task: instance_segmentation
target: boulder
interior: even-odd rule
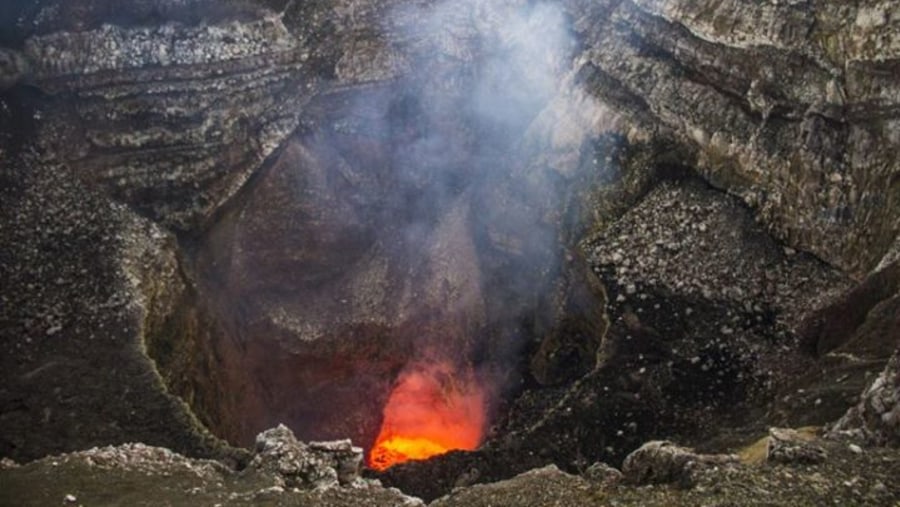
[[[823,462],[827,457],[826,451],[814,442],[810,435],[801,433],[795,430],[790,429],[770,428],[766,451],[766,460],[770,462],[788,464],[813,464]]]
[[[652,441],[646,443],[627,457],[623,463],[622,472],[626,481],[633,484],[653,484],[676,483],[682,486],[688,487],[694,484],[699,473],[707,469],[717,467],[735,465],[740,461],[736,455],[712,454],[700,454],[689,448],[679,446],[669,441]]]
[[[831,429],[831,433],[849,433],[863,438],[866,442],[876,445],[900,446],[900,351],[896,351],[881,373],[864,392],[858,404],[850,409]]]
[[[312,489],[326,489],[342,486],[349,486],[361,481],[359,475],[363,457],[362,449],[351,444],[349,440],[326,442],[315,442],[307,444],[297,440],[292,431],[282,424],[277,427],[260,433],[256,440],[255,455],[248,465],[248,469],[270,474],[276,478],[276,485],[285,488]]]
[[[587,468],[582,474],[584,478],[593,483],[598,484],[604,487],[608,487],[619,483],[624,477],[621,471],[603,462],[596,462]]]

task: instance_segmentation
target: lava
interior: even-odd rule
[[[381,470],[405,461],[425,459],[454,450],[472,450],[480,446],[486,420],[484,391],[473,379],[472,374],[461,373],[447,364],[417,364],[402,373],[395,385],[384,408],[382,427],[368,458],[370,468]]]

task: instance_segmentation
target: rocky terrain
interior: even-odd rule
[[[892,505],[899,501],[900,362],[900,7],[886,0],[700,1],[663,0],[530,2],[358,0],[140,0],[14,0],[0,9],[0,347],[0,505],[97,504],[434,505]],[[448,373],[443,393],[474,392],[486,399],[482,446],[376,472],[363,466],[396,379],[426,364]]]
[[[655,441],[642,446],[626,459],[622,471],[597,462],[578,474],[566,473],[554,465],[536,468],[503,481],[459,487],[429,504],[435,506],[480,505],[565,506],[596,505],[795,505],[893,505],[900,493],[893,479],[900,470],[900,461],[895,450],[863,447],[840,438],[824,440],[812,434],[773,429],[772,435],[742,450],[741,455],[704,455],[668,442]],[[419,499],[382,486],[376,481],[358,476],[362,450],[344,442],[302,444],[283,426],[258,435],[254,457],[246,469],[236,472],[216,461],[187,459],[166,449],[135,444],[94,449],[41,459],[20,467],[6,460],[0,466],[0,501],[5,505],[220,505],[360,505],[409,506],[426,505]]]

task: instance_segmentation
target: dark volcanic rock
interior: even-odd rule
[[[790,386],[795,390],[805,386],[794,385],[796,376],[819,371],[800,343],[810,311],[825,308],[853,286],[850,278],[812,257],[775,242],[752,218],[750,211],[734,198],[722,194],[693,179],[664,182],[589,243],[596,271],[607,287],[611,325],[597,359],[612,368],[630,358],[671,405],[663,411],[684,422],[683,427],[702,431],[711,414],[747,421],[750,407],[766,404],[774,394]],[[822,424],[842,414],[850,402],[837,397],[831,406],[784,407],[791,415],[809,418],[789,424]]]
[[[0,454],[22,460],[94,446],[137,440],[205,456],[217,454],[222,444],[197,425],[187,406],[164,388],[153,363],[145,354],[144,329],[158,325],[184,289],[175,256],[174,239],[159,227],[130,213],[126,207],[88,189],[67,167],[39,162],[32,154],[3,159],[0,192],[0,235],[5,246],[0,256],[0,284],[3,288],[0,310],[0,368],[3,378],[0,391]]]
[[[774,405],[772,424],[808,425],[832,421],[844,415],[848,407],[858,403],[860,394],[872,383],[872,377],[883,369],[900,341],[900,297],[897,293],[898,269],[896,261],[874,272],[859,284],[828,305],[808,315],[800,328],[801,348],[821,355],[816,365],[793,380],[792,385],[785,388]]]
[[[594,483],[606,486],[610,486],[616,484],[624,478],[623,474],[617,469],[601,462],[598,462],[593,464],[584,471],[583,476],[588,480]]]
[[[615,295],[612,303],[618,308],[642,309],[642,313],[653,313],[654,308],[642,303],[652,292],[666,291],[699,301],[704,300],[730,306],[749,321],[774,320],[776,325],[791,333],[798,333],[804,317],[812,310],[823,307],[851,287],[851,279],[807,254],[802,254],[774,240],[754,221],[750,210],[737,200],[695,180],[666,182],[654,189],[610,227],[591,240],[595,272],[617,284],[609,289]],[[738,333],[749,323],[739,318],[722,324]]]
[[[409,360],[421,359],[420,339],[521,397],[490,407],[506,413],[482,450],[395,467],[383,479],[431,498],[477,482],[500,480],[551,462],[571,473],[601,459],[616,464],[647,439],[679,436],[692,445],[740,422],[754,429],[771,420],[820,424],[842,413],[896,348],[898,235],[900,94],[900,7],[888,0],[759,2],[562,0],[566,44],[525,64],[527,71],[548,67],[558,79],[549,92],[522,73],[498,76],[491,64],[515,59],[521,33],[545,35],[543,17],[516,31],[513,19],[535,7],[528,2],[285,1],[23,0],[0,5],[0,120],[0,455],[26,460],[54,452],[138,440],[193,455],[248,458],[209,435],[201,422],[232,441],[249,444],[257,431],[284,421],[303,434],[371,442],[391,383]],[[724,503],[756,498],[776,503],[894,501],[895,455],[859,456],[829,447],[829,460],[805,469],[730,470],[699,478],[697,491],[617,490],[627,502],[697,504],[705,493]],[[896,443],[896,356],[839,427],[858,431],[876,443]],[[2,495],[42,480],[55,488],[34,503],[57,503],[71,493],[86,504],[95,497],[60,490],[89,477],[105,486],[124,476],[140,492],[146,484],[128,470],[93,476],[79,462],[59,476],[47,461],[3,472]],[[483,498],[524,499],[521,490],[581,501],[605,501],[608,489],[551,468],[472,494]],[[172,486],[201,489],[200,501],[277,502],[278,489],[203,492],[229,473],[214,471]],[[337,488],[316,498],[305,493],[286,502],[358,502],[361,494]],[[517,119],[514,127],[483,116],[495,99]],[[405,500],[380,489],[372,502]],[[575,247],[587,236],[587,261]],[[158,452],[132,446],[124,455]],[[859,465],[879,472],[858,478]],[[706,183],[682,181],[690,173]]]

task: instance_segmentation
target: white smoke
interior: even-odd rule
[[[527,341],[534,338],[527,327],[550,298],[569,245],[563,242],[561,213],[578,167],[583,143],[593,135],[604,112],[574,84],[576,44],[564,11],[553,3],[512,0],[445,0],[437,2],[402,3],[389,10],[373,43],[356,41],[338,65],[337,78],[354,84],[372,82],[348,100],[352,110],[341,114],[367,137],[382,140],[380,160],[364,171],[385,165],[387,186],[373,186],[367,202],[379,202],[385,235],[381,243],[400,242],[403,246],[393,250],[420,285],[421,292],[414,300],[428,316],[417,328],[423,336],[408,370],[421,369],[421,362],[456,365],[459,378],[484,377],[486,398],[496,397]],[[440,269],[466,271],[462,273],[435,273]]]

